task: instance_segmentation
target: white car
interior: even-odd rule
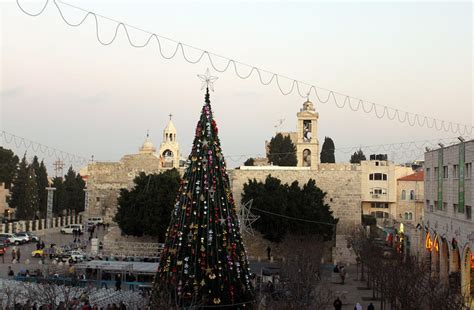
[[[13,235],[21,240],[21,243],[28,243],[30,240],[30,238],[28,234],[23,232],[18,232],[20,233],[16,233]]]
[[[14,234],[4,233],[2,234],[0,234],[0,237],[4,237],[8,238],[11,244],[19,245],[23,243],[24,243],[22,238],[18,237],[17,238]]]
[[[90,217],[89,219],[88,217],[87,224],[90,226],[94,225],[103,224],[104,222],[102,217]]]
[[[75,250],[70,252],[70,261],[75,262],[81,262],[87,259],[84,252]]]
[[[70,224],[65,226],[60,229],[60,232],[64,234],[73,234],[74,229],[79,230],[80,230],[82,234],[84,232],[84,228],[83,225],[77,224]]]

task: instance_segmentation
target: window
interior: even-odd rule
[[[96,202],[100,202],[100,197],[96,197]]]
[[[408,212],[405,212],[404,215],[404,219],[407,220],[408,220]]]
[[[375,174],[370,174],[369,176],[369,180],[387,180],[387,176],[386,174],[378,173],[373,173]]]
[[[415,194],[414,190],[411,190],[410,193],[410,200],[415,200]]]
[[[463,209],[459,207],[460,206],[456,204],[456,208],[458,213],[464,213],[464,210]]]
[[[413,219],[413,215],[412,212],[405,212],[404,215],[404,219],[407,220],[411,220]]]
[[[467,205],[465,206],[466,212],[466,219],[470,220],[472,217],[472,211],[471,206],[467,206]]]
[[[436,209],[439,209],[438,204],[437,200],[436,202],[435,200],[433,203]]]
[[[371,204],[371,208],[388,208],[388,203],[378,202],[372,202]]]
[[[434,177],[437,181],[438,178],[438,175],[439,169],[440,168],[436,167],[434,169]]]
[[[426,168],[426,172],[425,176],[426,180],[430,180],[430,175],[431,169],[430,168]]]
[[[465,178],[471,178],[472,167],[471,163],[466,163],[465,166]]]
[[[375,163],[375,166],[379,166],[379,162],[377,160]]]
[[[377,211],[375,212],[371,212],[371,215],[375,216],[377,218],[381,219],[385,218],[389,218],[390,217],[389,213],[381,211]]]
[[[448,177],[448,166],[443,166],[443,178],[447,179]]]
[[[401,200],[406,200],[406,191],[404,190],[402,190],[401,196]]]
[[[374,175],[372,174],[369,175],[369,180],[373,180],[374,179]]]
[[[443,210],[446,211],[447,209],[447,203],[445,202],[443,202]]]
[[[453,165],[453,178],[457,179],[459,176],[459,165]]]
[[[457,213],[458,211],[458,204],[453,204],[453,213]]]

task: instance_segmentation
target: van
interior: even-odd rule
[[[73,231],[74,229],[79,230],[81,231],[81,235],[82,234],[84,230],[83,225],[77,224],[69,224],[71,225],[67,225],[61,228],[60,232],[64,234],[73,234]]]
[[[87,224],[90,225],[94,225],[103,224],[104,222],[102,217],[90,217],[89,219],[88,217]]]

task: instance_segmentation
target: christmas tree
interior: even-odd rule
[[[207,75],[203,81],[206,88],[205,102],[196,129],[192,150],[186,163],[187,166],[182,180],[166,236],[165,245],[160,258],[160,262],[154,285],[154,298],[166,291],[177,307],[193,306],[200,307],[212,306],[216,308],[248,309],[252,308],[254,293],[250,278],[250,270],[246,253],[242,239],[234,201],[218,135],[218,129],[211,110],[209,90],[213,79]]]

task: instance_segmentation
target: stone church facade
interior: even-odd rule
[[[337,245],[333,254],[337,261],[351,256],[346,246],[345,236],[355,227],[361,223],[361,171],[360,166],[347,163],[325,164],[319,164],[319,142],[317,138],[317,124],[319,116],[310,101],[305,101],[301,110],[297,114],[298,121],[297,132],[291,135],[296,138],[297,159],[298,163],[296,167],[260,166],[247,167],[245,166],[229,171],[235,201],[240,203],[244,183],[251,179],[256,179],[262,181],[270,174],[286,183],[291,183],[296,180],[302,185],[307,183],[309,179],[314,179],[318,187],[327,193],[326,199],[339,222],[337,226]],[[173,167],[177,168],[183,173],[183,168],[175,163],[179,163],[179,148],[177,140],[176,130],[170,121],[163,134],[163,140],[158,154],[148,136],[137,154],[126,155],[118,162],[95,162],[88,165],[87,170],[87,185],[88,205],[85,216],[102,216],[107,221],[112,221],[117,209],[117,199],[121,188],[131,189],[134,177],[141,172],[150,173],[157,173]]]

